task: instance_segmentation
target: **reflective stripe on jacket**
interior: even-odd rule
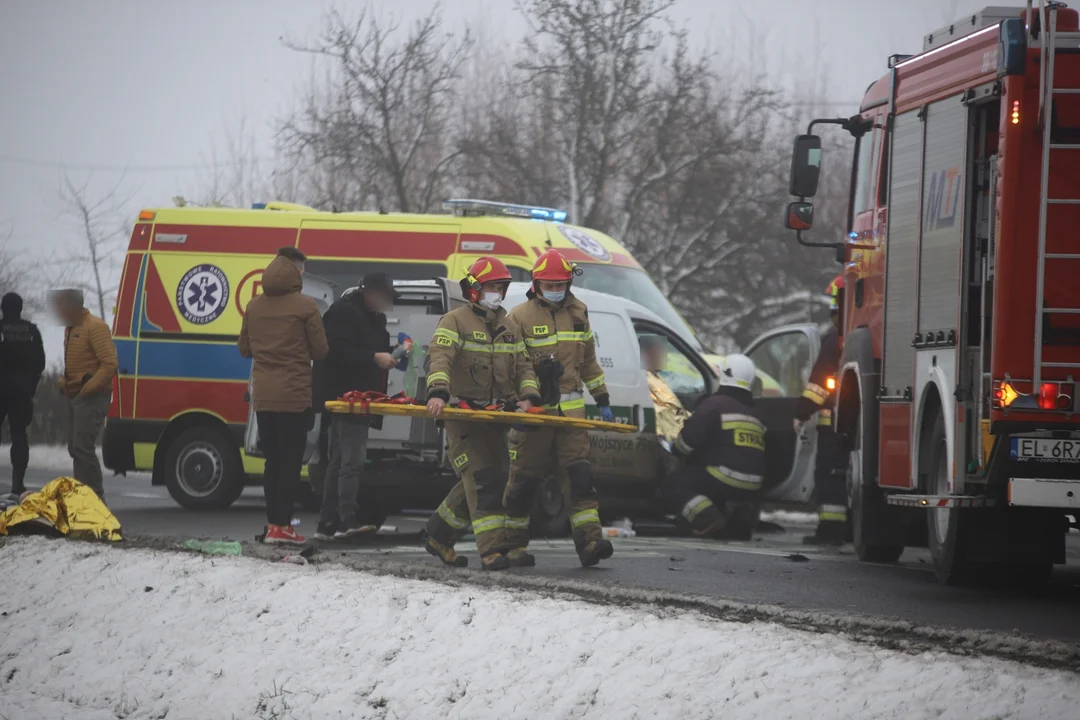
[[[750,393],[745,391],[722,388],[717,393],[706,399],[686,421],[675,442],[674,448],[677,453],[687,457],[691,466],[704,467],[707,472],[722,483],[739,490],[754,491],[762,488],[765,471],[765,426],[758,414]]]
[[[804,423],[815,413],[830,404],[835,392],[828,389],[829,378],[836,379],[840,356],[839,333],[834,327],[822,339],[820,351],[803,394],[796,403],[795,418]]]

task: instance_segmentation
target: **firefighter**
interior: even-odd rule
[[[826,289],[831,308],[831,327],[822,340],[819,354],[806,388],[796,404],[794,428],[798,435],[812,416],[817,415],[817,450],[815,468],[815,484],[818,503],[818,526],[815,534],[804,538],[804,543],[811,545],[841,545],[845,542],[847,514],[846,479],[846,457],[842,450],[839,438],[832,426],[832,407],[834,403],[836,377],[840,357],[839,334],[840,313],[843,291],[843,276],[837,276]]]
[[[585,418],[584,389],[588,390],[598,406],[602,420],[614,422],[604,375],[597,362],[594,338],[585,304],[571,293],[572,278],[581,272],[556,250],[548,250],[539,256],[532,270],[533,285],[528,294],[528,301],[514,308],[509,316],[522,330],[540,385],[542,402],[548,414],[577,418]],[[576,549],[582,566],[590,567],[612,556],[614,547],[602,535],[592,471],[588,458],[591,444],[585,429],[539,427],[528,430],[515,429],[510,432],[510,478],[505,497],[507,517],[506,533],[512,565],[534,565],[536,560],[526,550],[529,539],[529,517],[541,483],[555,469],[561,490],[570,512],[570,524]]]
[[[512,276],[503,262],[493,257],[482,257],[474,263],[460,284],[468,304],[443,315],[428,348],[428,411],[437,418],[448,403],[464,404],[475,409],[487,408],[502,402],[526,412],[539,397],[538,384],[518,325],[501,306]],[[502,505],[507,479],[506,425],[446,420],[445,427],[450,461],[460,480],[428,521],[426,550],[450,566],[465,567],[468,559],[457,556],[454,546],[471,525],[485,570],[501,570],[510,566],[505,535],[506,516]]]
[[[686,520],[695,536],[722,538],[736,504],[754,501],[759,494],[764,480],[765,464],[765,427],[757,412],[752,394],[755,371],[754,362],[744,355],[729,355],[721,362],[718,391],[705,400],[686,421],[673,446],[673,453],[687,462],[665,480],[665,490],[673,511]]]

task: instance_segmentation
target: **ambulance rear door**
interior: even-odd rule
[[[334,284],[330,281],[310,273],[304,273],[302,294],[313,298],[318,306],[320,315],[325,313],[334,300]],[[249,385],[247,395],[249,406],[249,413],[245,436],[244,450],[246,455],[253,457],[260,457],[264,456],[258,445],[258,425],[254,405],[251,401],[253,390],[253,381],[249,375]],[[315,455],[317,451],[320,426],[320,413],[315,413],[315,425],[308,433],[304,459],[304,464],[317,461]]]
[[[456,284],[449,283],[443,278],[429,280],[395,280],[394,285],[400,297],[387,315],[387,328],[393,345],[397,345],[407,337],[413,340],[413,353],[388,373],[388,392],[390,396],[403,392],[410,397],[422,399],[426,396],[426,356],[429,343],[442,315],[463,301]],[[370,459],[408,459],[426,464],[442,464],[444,443],[442,432],[433,419],[425,417],[412,418],[387,416],[383,418],[382,429],[370,433],[368,447]]]

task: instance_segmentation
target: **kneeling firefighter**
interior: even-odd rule
[[[595,340],[590,325],[586,306],[570,292],[573,276],[581,272],[556,250],[548,250],[538,258],[532,270],[533,286],[527,295],[529,300],[511,310],[510,317],[521,328],[539,380],[543,405],[548,414],[577,418],[585,418],[584,389],[588,389],[600,409],[601,418],[611,423],[614,419],[603,373],[597,361]],[[589,457],[590,445],[587,431],[583,429],[538,427],[527,430],[513,429],[510,434],[510,479],[506,490],[507,540],[516,556],[528,558],[531,565],[536,561],[525,550],[529,540],[529,518],[541,484],[550,471],[557,470],[561,491],[570,511],[570,523],[577,553],[583,566],[592,566],[614,554],[612,544],[603,538]]]
[[[689,523],[694,535],[706,537],[723,537],[729,516],[726,505],[754,500],[762,488],[765,469],[765,427],[756,410],[751,390],[755,375],[754,362],[744,355],[729,355],[720,366],[718,392],[705,400],[686,421],[674,444],[673,453],[687,462],[666,479],[665,490],[673,509]]]
[[[512,276],[504,263],[496,258],[482,257],[474,263],[460,285],[469,303],[442,316],[428,349],[428,411],[437,418],[449,401],[475,409],[498,408],[528,410],[539,399],[538,384],[518,325],[501,306]],[[427,551],[441,559],[445,565],[464,567],[468,559],[457,556],[453,545],[466,533],[471,523],[484,570],[499,570],[511,566],[505,532],[506,516],[502,506],[507,477],[506,425],[446,420],[445,428],[450,460],[460,479],[428,522]]]
[[[843,276],[838,276],[828,286],[825,293],[830,299],[832,325],[822,340],[820,350],[806,388],[796,405],[793,427],[798,434],[813,415],[817,415],[817,449],[815,461],[815,493],[818,503],[818,525],[815,534],[804,538],[804,544],[841,546],[846,540],[847,498],[846,476],[847,460],[839,438],[832,425],[832,409],[835,399],[835,387],[841,351],[839,339],[840,311],[843,295]]]

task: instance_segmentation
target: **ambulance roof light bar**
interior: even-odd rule
[[[443,210],[449,211],[458,216],[477,216],[498,215],[528,219],[547,220],[558,222],[564,222],[567,218],[567,212],[557,209],[473,199],[448,199],[442,203]]]

